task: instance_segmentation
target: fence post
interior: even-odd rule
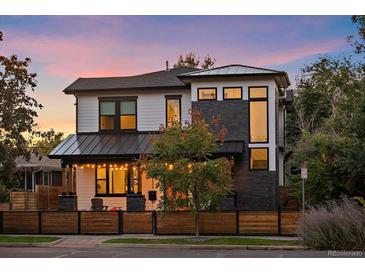
[[[81,211],[77,211],[78,213],[78,234],[81,234]]]
[[[38,211],[38,227],[39,225],[38,230],[39,234],[42,234],[42,211]]]
[[[240,216],[239,210],[236,210],[236,234],[239,235],[240,233],[239,224],[240,226],[240,221],[239,216],[240,218],[239,214]]]
[[[3,211],[0,211],[0,234],[4,233],[3,232]]]
[[[119,211],[118,218],[118,230],[119,234],[123,234],[123,210],[119,210],[118,213]]]
[[[281,207],[279,204],[278,209],[278,219],[277,217],[278,221],[278,235],[281,235]]]
[[[156,211],[154,210],[152,214],[152,232],[155,236],[157,233],[157,222]]]

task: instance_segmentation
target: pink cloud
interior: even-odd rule
[[[304,44],[300,46],[282,50],[281,51],[271,52],[265,55],[257,54],[258,58],[255,58],[255,64],[259,66],[266,65],[280,65],[288,63],[305,58],[311,56],[320,54],[324,54],[336,51],[343,49],[347,46],[344,39],[331,39],[333,40],[319,41]]]

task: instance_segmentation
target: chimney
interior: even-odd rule
[[[169,71],[169,67],[168,60],[166,60],[166,71]]]

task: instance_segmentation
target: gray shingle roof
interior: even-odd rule
[[[145,88],[170,87],[184,87],[186,84],[181,81],[177,76],[181,74],[189,72],[197,71],[200,69],[184,67],[179,68],[173,68],[169,70],[165,70],[148,73],[134,76],[120,77],[108,77],[86,78],[79,78],[66,88],[64,90],[65,93],[72,93],[76,91],[110,90],[126,89]]]
[[[33,168],[41,168],[47,170],[61,171],[62,169],[61,165],[61,161],[57,159],[51,159],[46,156],[47,155],[42,155],[34,153],[30,153],[30,159],[28,160],[23,157],[17,157],[15,160],[16,166],[19,168],[28,168],[26,167]]]

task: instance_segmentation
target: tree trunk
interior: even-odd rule
[[[199,219],[200,215],[199,217],[199,211],[197,211],[197,213],[195,215],[195,236],[196,240],[198,240],[200,235]]]

